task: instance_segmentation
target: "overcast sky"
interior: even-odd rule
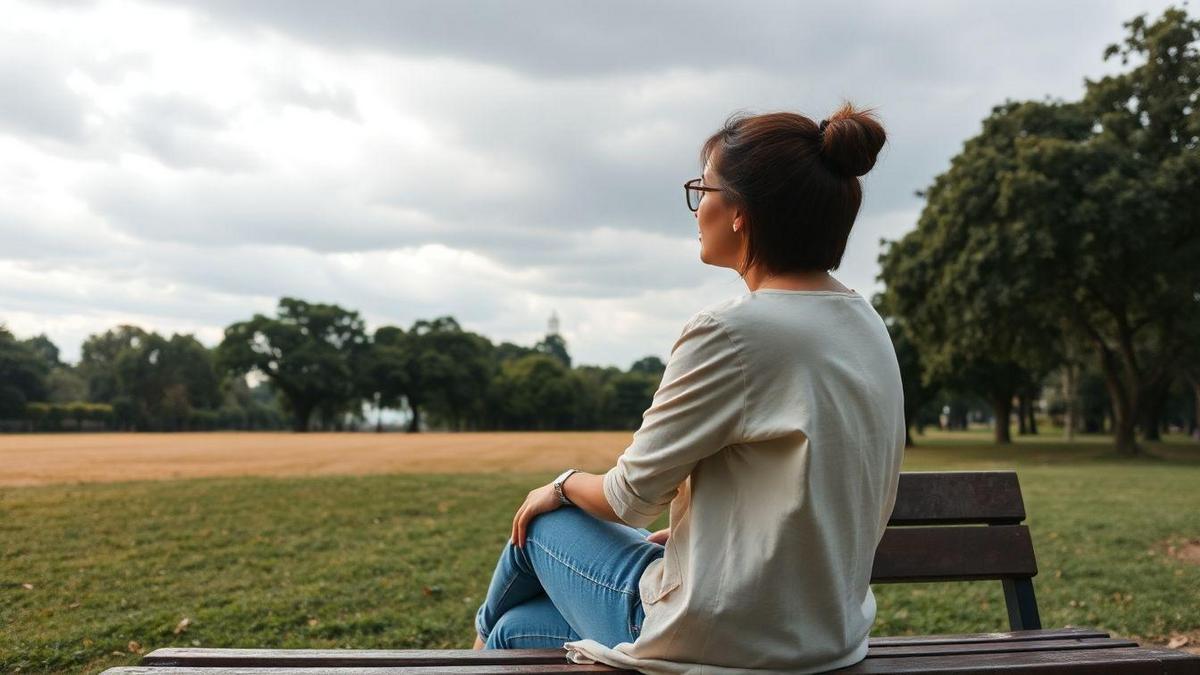
[[[229,323],[272,311],[286,294],[360,310],[371,328],[449,314],[494,341],[537,342],[553,309],[576,363],[628,365],[646,354],[665,357],[687,318],[708,304],[748,292],[735,272],[699,262],[696,221],[685,207],[681,183],[699,174],[698,146],[733,111],[791,110],[820,120],[844,99],[877,109],[890,137],[879,162],[864,181],[865,199],[837,278],[866,296],[875,291],[880,238],[895,239],[911,229],[922,204],[913,191],[927,187],[994,106],[1010,98],[1079,97],[1084,81],[1121,67],[1100,57],[1105,46],[1124,36],[1123,22],[1144,11],[1158,17],[1166,3],[1145,1],[1001,2],[503,2],[397,1],[0,2],[0,320],[21,338],[45,332],[73,362],[86,335],[126,322],[165,333],[190,332],[214,346]]]

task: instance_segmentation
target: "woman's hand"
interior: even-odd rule
[[[518,547],[524,546],[528,525],[536,516],[556,509],[563,505],[551,483],[529,492],[524,502],[514,517],[512,526],[511,541]]]
[[[665,545],[670,535],[670,528],[664,528],[653,533],[647,536],[646,539],[654,543]]]

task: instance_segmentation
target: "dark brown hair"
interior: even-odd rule
[[[737,269],[742,275],[757,262],[769,273],[836,269],[840,264],[852,226],[861,204],[862,190],[859,178],[872,168],[885,141],[885,131],[871,110],[857,111],[847,102],[821,125],[796,113],[778,112],[751,116],[737,112],[702,145],[701,162],[711,160],[711,169],[720,178],[723,195],[746,213],[747,253]]]

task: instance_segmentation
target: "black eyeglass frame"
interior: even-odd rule
[[[685,193],[685,201],[690,211],[697,212],[701,201],[703,197],[703,192],[716,192],[725,191],[721,188],[716,188],[699,185],[702,178],[695,178],[684,183]],[[691,202],[691,195],[693,190],[701,193],[697,198],[694,208]]]

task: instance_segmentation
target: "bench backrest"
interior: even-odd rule
[[[904,472],[900,474],[896,503],[886,531],[876,551],[871,583],[994,580],[1002,581],[1012,630],[1040,628],[1031,578],[1038,574],[1029,529],[1021,523],[1026,517],[1016,473],[1012,471],[984,471],[980,472]]]

